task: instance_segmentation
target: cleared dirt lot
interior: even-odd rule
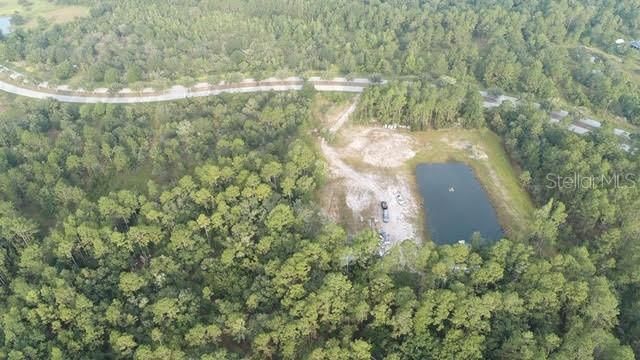
[[[488,130],[470,130],[454,129],[413,133],[405,130],[351,124],[344,116],[352,111],[352,102],[326,109],[321,118],[322,127],[329,130],[317,140],[328,167],[328,179],[318,198],[329,217],[346,226],[350,233],[372,228],[386,233],[390,241],[383,251],[405,239],[412,239],[419,243],[428,240],[429,236],[425,228],[422,201],[415,183],[415,166],[420,163],[463,162],[472,167],[478,179],[487,192],[497,212],[501,224],[509,238],[516,238],[530,222],[533,205],[528,195],[519,184],[517,169],[513,168],[497,136]],[[381,200],[389,204],[390,222],[382,222]]]
[[[385,233],[389,243],[381,249],[385,251],[392,245],[407,239],[421,241],[421,232],[417,226],[420,204],[414,193],[411,173],[406,171],[405,163],[415,155],[414,142],[410,136],[393,130],[375,127],[344,126],[355,107],[356,100],[350,106],[342,106],[341,113],[332,113],[330,118],[324,121],[334,139],[331,143],[324,138],[319,139],[321,150],[328,164],[329,178],[321,197],[328,215],[337,221],[346,222],[349,229],[355,231],[372,228]],[[389,222],[382,222],[381,201],[388,202]]]
[[[386,232],[390,245],[409,239],[422,240],[416,225],[419,212],[419,203],[414,195],[411,175],[403,169],[404,162],[416,154],[410,150],[410,138],[394,133],[390,130],[375,128],[350,128],[345,139],[349,139],[346,146],[332,145],[321,139],[321,149],[329,166],[330,179],[328,189],[330,203],[324,207],[330,209],[337,203],[338,207],[331,213],[338,222],[346,211],[350,213],[351,225],[355,231],[370,227]],[[387,223],[382,221],[381,201],[387,201],[390,216]],[[404,145],[403,151],[399,152],[391,151],[398,142]],[[375,142],[370,141],[370,137],[375,138]]]

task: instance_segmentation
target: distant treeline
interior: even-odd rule
[[[631,73],[623,73],[621,64],[611,57],[580,47],[585,44],[622,56],[631,51],[628,46],[615,46],[618,37],[631,38],[639,33],[640,0],[617,1],[595,0],[577,2],[572,0],[546,1],[437,1],[269,0],[188,0],[177,3],[169,0],[105,0],[93,4],[90,17],[67,24],[16,32],[0,43],[0,61],[28,61],[42,78],[63,82],[74,81],[84,87],[92,85],[122,86],[140,81],[193,80],[208,76],[213,80],[226,76],[264,77],[320,71],[327,75],[346,74],[371,74],[448,75],[461,81],[475,81],[485,88],[499,88],[509,92],[526,92],[541,98],[564,98],[575,104],[614,113],[640,124],[640,90]]]

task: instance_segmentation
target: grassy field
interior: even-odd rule
[[[487,192],[497,213],[500,222],[509,238],[516,239],[522,234],[526,232],[531,221],[534,208],[534,204],[526,191],[520,186],[518,169],[514,167],[504,149],[498,136],[489,130],[473,130],[450,129],[444,130],[413,133],[414,138],[419,142],[420,149],[414,158],[407,163],[407,171],[415,172],[416,165],[420,163],[462,162],[472,167],[477,178]],[[475,155],[470,149],[475,149]]]
[[[25,18],[26,22],[25,26],[29,27],[37,24],[37,20],[40,16],[52,23],[62,23],[71,21],[77,17],[87,16],[89,13],[89,7],[70,5],[59,5],[52,1],[46,0],[28,0],[22,3],[18,0],[0,0],[0,16],[7,15],[12,15],[17,12]]]

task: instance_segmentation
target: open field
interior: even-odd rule
[[[7,15],[12,15],[17,12],[25,18],[27,27],[36,26],[38,17],[42,17],[50,22],[58,24],[71,21],[78,17],[83,17],[89,15],[89,8],[84,6],[70,5],[59,5],[52,1],[44,0],[28,0],[29,5],[23,5],[17,0],[0,0],[0,16]]]
[[[425,225],[421,197],[418,192],[415,176],[415,168],[418,163],[432,163],[453,161],[466,163],[472,167],[480,182],[487,192],[498,215],[499,220],[507,236],[514,239],[524,232],[530,222],[534,207],[527,193],[520,187],[517,170],[513,167],[501,144],[498,136],[487,130],[469,130],[455,129],[414,133],[380,127],[345,125],[336,129],[335,124],[349,108],[347,103],[324,109],[334,120],[333,124],[326,116],[322,117],[322,126],[336,130],[319,140],[319,146],[328,166],[328,178],[319,196],[319,200],[329,217],[343,224],[352,233],[368,228],[382,230],[389,235],[392,245],[410,238],[418,242],[430,239]],[[381,222],[380,201],[388,201],[391,217],[389,223]],[[396,201],[399,193],[402,201]]]

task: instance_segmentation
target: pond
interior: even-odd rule
[[[496,213],[485,191],[480,184],[469,166],[459,163],[446,163],[442,164],[419,164],[416,169],[418,187],[423,199],[426,221],[432,239],[437,245],[454,244],[461,240],[470,241],[474,232],[478,232],[486,241],[495,241],[500,239],[503,234],[502,228],[499,224]]]
[[[4,35],[8,34],[10,31],[10,27],[11,17],[9,16],[0,16],[0,32]]]

